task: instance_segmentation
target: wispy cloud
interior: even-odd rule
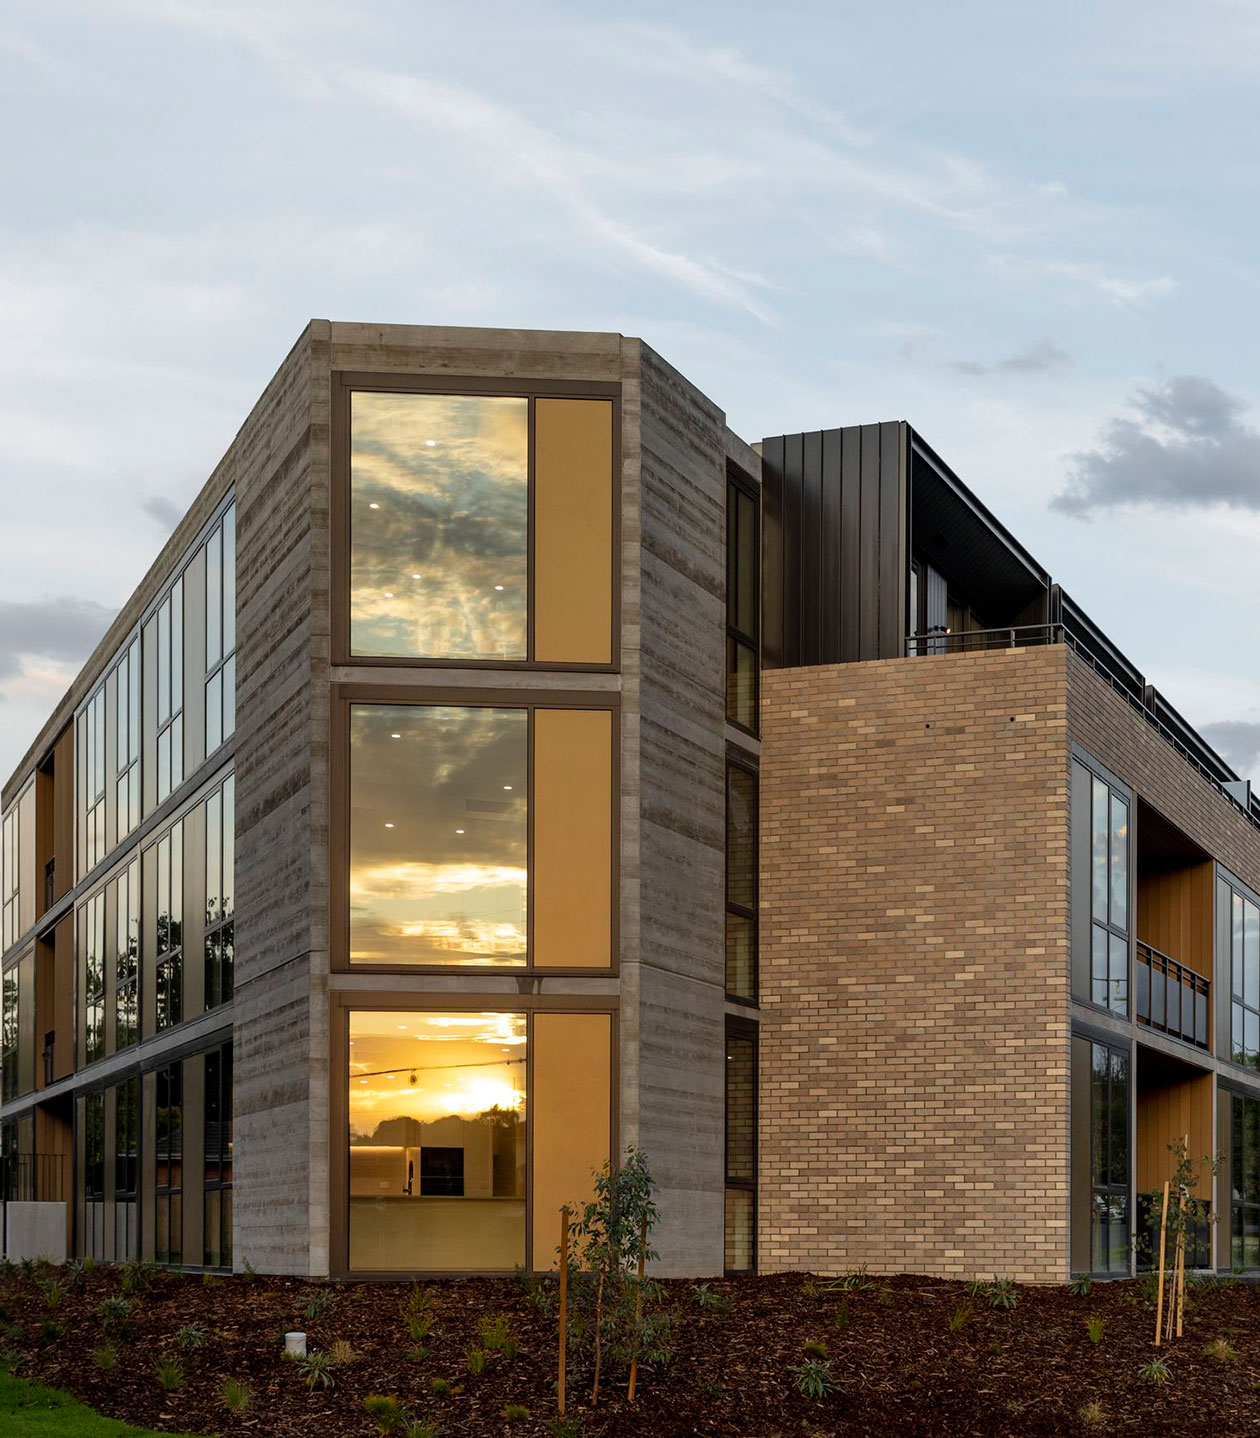
[[[994,253],[989,256],[990,265],[1008,274],[1042,280],[1061,281],[1074,290],[1097,293],[1117,309],[1135,311],[1146,307],[1153,301],[1170,294],[1177,288],[1173,276],[1161,275],[1144,277],[1118,274],[1099,262],[1070,260],[1011,253]]]
[[[21,674],[34,662],[49,660],[73,663],[83,661],[101,637],[113,617],[113,611],[103,605],[77,598],[58,597],[29,601],[0,600],[0,681],[8,681]]]
[[[1080,516],[1124,506],[1148,505],[1179,509],[1220,505],[1260,511],[1260,432],[1243,420],[1245,404],[1203,376],[1181,375],[1138,388],[1132,399],[1133,416],[1114,417],[1104,425],[1097,448],[1068,456],[1068,481],[1051,502],[1053,509]]]
[[[1044,338],[1020,348],[992,362],[982,362],[958,359],[944,362],[944,367],[965,375],[982,376],[997,374],[1030,375],[1072,369],[1073,363],[1071,355],[1048,339]]]
[[[1237,772],[1245,777],[1260,778],[1260,720],[1228,720],[1204,725],[1201,732],[1207,740],[1229,763]]]

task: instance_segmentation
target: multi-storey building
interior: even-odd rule
[[[189,512],[4,789],[1,1173],[10,1202],[10,1248],[51,1215],[71,1252],[318,1275],[494,1271],[553,1262],[560,1206],[588,1192],[590,1172],[634,1143],[646,1150],[660,1190],[662,1272],[853,1267],[1062,1280],[1070,1271],[1129,1272],[1175,1138],[1226,1157],[1202,1187],[1220,1221],[1202,1232],[1195,1262],[1260,1269],[1260,804],[905,423],[741,441],[716,406],[640,341],[615,335],[346,325],[310,323]]]

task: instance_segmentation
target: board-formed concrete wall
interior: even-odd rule
[[[14,1264],[24,1260],[45,1259],[54,1264],[65,1263],[67,1256],[67,1215],[65,1202],[12,1201],[0,1205],[0,1217],[5,1237],[4,1258]]]

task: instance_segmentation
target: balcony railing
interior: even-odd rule
[[[1032,646],[1043,646],[1063,641],[1063,626],[1059,624],[1039,624],[984,630],[954,630],[943,627],[933,628],[923,633],[907,635],[905,652],[909,656],[974,652]]]
[[[1139,1022],[1201,1048],[1208,1049],[1210,984],[1209,980],[1140,940],[1136,946],[1136,1016]]]

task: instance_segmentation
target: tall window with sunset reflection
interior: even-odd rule
[[[477,1012],[354,1011],[349,1018],[349,1260],[351,1270],[423,1271],[508,1270],[525,1262],[526,1103],[527,1029],[524,1014]]]
[[[524,397],[358,392],[351,399],[351,476],[350,647],[355,656],[514,660],[527,658],[528,502],[529,402]]]
[[[527,850],[528,714],[524,709],[424,706],[353,705],[350,720],[350,959],[357,964],[482,965],[524,966],[527,953]]]

